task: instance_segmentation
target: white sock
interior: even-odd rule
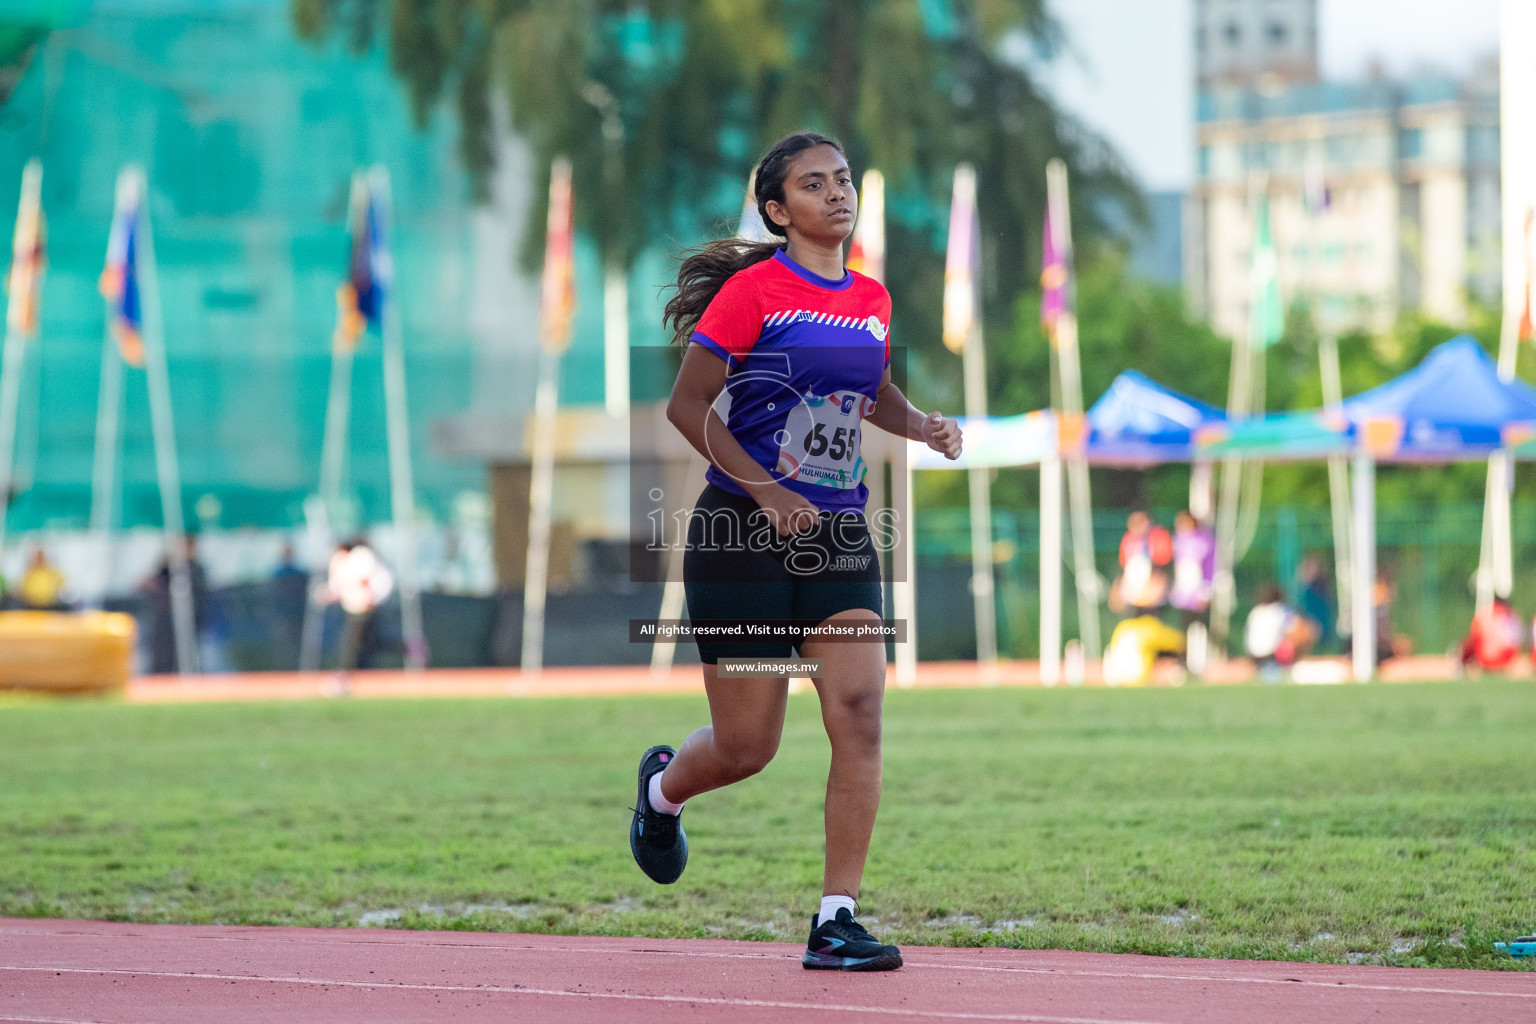
[[[824,895],[821,899],[818,915],[818,926],[824,922],[834,920],[839,909],[846,908],[852,916],[856,911],[855,900],[851,897],[839,894],[840,895]]]
[[[665,770],[652,775],[649,781],[648,799],[651,806],[654,810],[671,815],[678,815],[684,807],[684,803],[675,803],[666,799],[662,792],[661,780]]]

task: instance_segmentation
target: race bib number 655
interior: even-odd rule
[[[776,438],[780,445],[777,472],[786,479],[841,489],[853,488],[861,483],[867,471],[860,449],[861,420],[873,410],[876,402],[859,392],[850,390],[819,396],[807,393],[789,415],[784,428]]]

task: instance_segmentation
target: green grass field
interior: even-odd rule
[[[867,921],[891,941],[1452,966],[1514,966],[1490,942],[1536,928],[1536,685],[1488,681],[1445,685],[1017,691],[893,692],[887,702],[885,796],[862,900]],[[658,888],[635,868],[626,845],[635,761],[649,743],[678,741],[706,715],[702,697],[587,700],[464,700],[140,707],[115,704],[10,702],[0,706],[0,913],[144,921],[395,926],[803,940],[820,886],[822,792],[828,748],[813,695],[794,696],[780,757],[758,778],[693,801],[685,816],[693,859],[679,884]]]

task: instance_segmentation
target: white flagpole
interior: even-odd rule
[[[332,362],[324,424],[317,503],[305,502],[306,525],[313,547],[320,553],[310,571],[309,589],[302,629],[300,668],[305,671],[318,670],[320,663],[324,610],[318,599],[321,587],[327,574],[329,555],[336,542],[336,532],[344,526],[341,507],[341,494],[350,428],[350,404],[355,346],[334,335],[331,346]],[[367,179],[362,173],[353,173],[347,221],[350,231],[355,231],[366,213],[368,194]]]
[[[915,554],[916,540],[914,494],[913,454],[909,443],[900,453],[900,466],[892,468],[892,506],[897,512],[900,531],[896,539],[897,546],[894,554],[900,563],[898,580],[893,586],[893,613],[896,619],[906,623],[906,642],[895,644],[896,681],[899,687],[906,688],[915,685],[916,677],[918,635],[915,596]]]
[[[983,419],[987,414],[984,336],[981,320],[979,269],[980,234],[976,200],[975,168],[964,162],[955,168],[945,280],[944,341],[953,352],[957,347],[962,357],[964,407],[966,418]],[[970,587],[972,591],[978,661],[987,672],[994,668],[997,660],[989,469],[974,466],[968,469],[972,564]]]
[[[894,645],[895,682],[902,688],[913,686],[916,676],[915,554],[916,534],[912,500],[913,486],[911,444],[905,438],[881,436],[872,444],[866,436],[866,463],[876,483],[870,485],[870,508],[890,508],[896,516],[898,531],[888,561],[891,574],[892,615],[906,624],[905,641]],[[862,181],[859,222],[849,248],[850,264],[857,249],[858,265],[854,268],[884,284],[886,277],[885,188],[883,173],[872,168],[865,171]],[[745,226],[753,223],[759,235],[765,234],[753,205],[750,218],[743,216],[743,237],[751,237]],[[885,474],[887,464],[892,472],[887,490]]]
[[[1051,451],[1041,462],[1040,469],[1040,617],[1040,675],[1044,685],[1055,685],[1061,681],[1062,621],[1062,468],[1060,456]]]
[[[3,364],[0,368],[0,552],[4,551],[7,535],[6,524],[11,503],[10,498],[13,476],[16,425],[26,349],[24,337],[17,330],[7,330],[3,350]]]
[[[139,204],[139,230],[137,259],[143,314],[146,380],[150,398],[151,416],[170,577],[170,595],[179,673],[184,675],[198,671],[198,646],[191,572],[187,556],[179,474],[158,281],[145,177],[142,169],[136,166],[124,170],[130,192]]]
[[[23,323],[22,304],[29,302],[36,289],[36,282],[21,279],[26,275],[22,259],[32,259],[30,254],[14,252],[6,331],[0,369],[0,552],[4,551],[13,474],[16,426],[26,349],[26,327]],[[17,219],[19,236],[22,218],[39,216],[42,163],[34,156],[24,168]]]
[[[398,283],[391,272],[382,302],[383,368],[386,405],[388,451],[393,519],[398,545],[396,554],[406,668],[414,671],[426,667],[428,656],[422,620],[415,525],[414,492],[410,449],[404,351],[396,291]],[[381,207],[385,228],[386,245],[391,242],[392,210],[388,172],[383,166],[375,166],[369,173],[369,184]]]
[[[1330,506],[1335,549],[1335,575],[1339,605],[1338,626],[1341,635],[1353,635],[1353,541],[1350,519],[1349,470],[1347,456],[1335,453],[1327,458],[1329,478]],[[1337,340],[1329,329],[1321,332],[1319,352],[1325,408],[1337,410],[1342,406],[1342,387]]]
[[[1226,652],[1232,616],[1236,604],[1235,565],[1240,556],[1242,524],[1240,516],[1245,478],[1263,470],[1246,467],[1243,457],[1230,456],[1223,460],[1216,526],[1216,567],[1211,608],[1211,634],[1216,643]],[[1259,300],[1257,292],[1258,270],[1251,267],[1249,325],[1244,337],[1234,339],[1231,375],[1229,382],[1228,415],[1230,420],[1242,419],[1255,412],[1255,363],[1265,359],[1258,334],[1262,330],[1255,306]],[[1253,226],[1253,245],[1256,251],[1258,243],[1258,198],[1267,187],[1267,182],[1256,176],[1250,183],[1250,221]]]
[[[666,531],[678,523],[668,502],[662,509],[665,515],[662,540],[666,546],[665,565],[665,579],[661,604],[658,616],[658,621],[672,621],[681,619],[685,606],[685,592],[682,570],[686,546],[686,517],[677,537],[671,536]],[[708,463],[699,455],[690,449],[687,468],[683,477],[682,492],[685,503],[682,507],[686,512],[689,507],[686,502],[703,489]],[[676,638],[658,636],[653,643],[651,671],[654,676],[665,676],[670,672],[675,658]]]
[[[992,550],[992,527],[989,468],[972,466],[968,471],[972,549],[972,588],[976,621],[977,658],[984,668],[993,666],[997,663],[995,589]],[[988,415],[985,388],[985,356],[982,326],[978,310],[965,346],[963,358],[964,392],[967,417],[980,419]]]
[[[556,410],[558,403],[558,378],[560,352],[545,344],[540,351],[539,376],[536,393],[533,425],[528,548],[526,560],[521,668],[526,673],[541,673],[547,589],[548,560],[551,530]]]
[[[1374,588],[1376,547],[1375,540],[1375,462],[1371,455],[1361,449],[1354,457],[1352,496],[1354,507],[1354,568],[1352,656],[1353,675],[1356,682],[1368,682],[1375,674],[1377,640],[1375,635]]]
[[[1352,594],[1354,579],[1348,458],[1345,454],[1337,453],[1327,457],[1338,605],[1337,624],[1340,635],[1352,635],[1353,607]],[[1309,164],[1304,173],[1302,208],[1312,271],[1309,287],[1310,297],[1315,308],[1318,289],[1317,271],[1319,234],[1317,216],[1326,203],[1327,185],[1320,165]],[[1319,333],[1319,361],[1324,407],[1337,412],[1343,401],[1338,345],[1331,324],[1316,322]]]
[[[1530,129],[1531,116],[1536,115],[1536,67],[1522,57],[1536,40],[1536,9],[1526,0],[1502,0],[1500,14],[1500,60],[1501,184],[1504,304],[1498,355],[1498,375],[1505,381],[1514,379],[1518,352],[1519,323],[1533,275],[1532,219],[1536,214],[1536,137]],[[1514,466],[1506,451],[1490,456],[1485,498],[1483,553],[1476,578],[1478,608],[1486,606],[1495,594],[1508,597],[1512,583],[1512,552],[1510,496]]]
[[[324,609],[319,600],[320,590],[328,573],[329,557],[334,545],[332,528],[326,515],[324,501],[317,495],[311,495],[304,500],[305,525],[311,549],[318,553],[310,571],[301,634],[299,665],[300,671],[317,671],[320,666],[324,619]]]
[[[1079,616],[1079,631],[1086,658],[1096,661],[1102,654],[1099,614],[1099,579],[1096,564],[1089,472],[1086,457],[1074,454],[1066,461],[1074,560],[1074,576]],[[1079,420],[1084,414],[1075,303],[1061,314],[1056,328],[1059,369],[1064,412]],[[1067,169],[1063,161],[1054,157],[1047,165],[1048,204],[1056,252],[1065,260],[1071,252],[1071,229]]]
[[[629,355],[628,282],[624,266],[615,258],[605,267],[604,288],[604,340],[605,410],[610,417],[623,418],[629,414]]]
[[[570,283],[564,275],[570,272],[569,261],[555,270],[554,259],[572,260],[570,252],[551,255],[549,241],[557,232],[574,247],[570,161],[560,156],[552,165],[550,199],[546,228],[546,252],[541,284],[540,332],[541,338],[539,374],[535,397],[530,479],[528,545],[525,566],[524,607],[521,665],[523,672],[536,675],[542,671],[549,549],[550,545],[560,358],[569,336],[568,294],[557,289]]]
[[[327,522],[333,530],[342,527],[341,494],[346,462],[350,427],[350,405],[355,345],[341,335],[344,325],[339,323],[331,345],[332,363],[324,425],[319,485],[319,496],[324,503]],[[366,214],[369,198],[369,185],[366,176],[357,172],[353,177],[348,216],[349,232],[367,231]],[[339,308],[338,318],[344,314]]]
[[[116,491],[116,466],[118,457],[123,368],[123,361],[109,324],[105,333],[101,365],[92,478],[90,529],[98,559],[102,590],[93,596],[93,604],[99,608],[103,606],[112,583],[115,559],[111,537]]]
[[[351,346],[333,344],[331,373],[323,435],[319,491],[315,502],[305,501],[306,528],[319,555],[311,569],[302,633],[300,666],[302,670],[313,671],[319,669],[324,609],[318,598],[328,570],[328,555],[335,545],[337,531],[343,527],[341,491],[350,421],[351,380],[354,356]]]

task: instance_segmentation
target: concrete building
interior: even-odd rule
[[[1247,331],[1255,196],[1267,191],[1282,292],[1288,302],[1308,300],[1321,329],[1337,333],[1351,328],[1384,329],[1402,311],[1415,309],[1453,324],[1466,319],[1469,298],[1492,301],[1500,294],[1498,72],[1491,63],[1464,80],[1424,75],[1397,82],[1379,79],[1353,84],[1316,82],[1315,0],[1198,0],[1197,49],[1201,86],[1197,117],[1197,178],[1185,211],[1184,277],[1191,305],[1225,335],[1240,336]],[[1243,44],[1257,25],[1274,40],[1271,49]],[[1299,33],[1305,52],[1284,45]]]
[[[1271,83],[1302,83],[1315,81],[1318,75],[1317,44],[1317,0],[1195,0],[1195,50],[1198,90],[1203,91],[1221,87],[1255,88]]]

